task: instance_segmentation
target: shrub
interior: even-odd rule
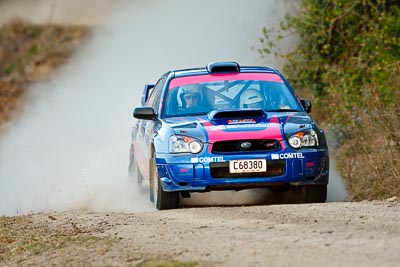
[[[399,132],[400,96],[398,89],[400,70],[399,66],[400,50],[400,2],[392,0],[337,0],[303,0],[301,12],[294,17],[288,17],[281,25],[278,36],[284,36],[289,32],[295,32],[300,38],[296,49],[287,53],[279,52],[278,45],[270,41],[271,29],[264,29],[259,51],[262,55],[274,52],[286,60],[284,71],[295,88],[312,99],[319,114],[318,119],[339,138],[334,154],[340,160],[338,165],[347,182],[350,194],[358,199],[386,197],[400,194]]]

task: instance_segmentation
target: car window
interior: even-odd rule
[[[229,75],[221,76],[219,81],[214,75],[211,79],[203,78],[192,79],[193,83],[188,79],[184,81],[171,82],[165,105],[165,117],[197,115],[206,114],[213,110],[232,109],[255,108],[261,108],[267,111],[272,110],[278,111],[281,110],[302,110],[295,96],[278,75],[272,76],[270,72],[267,77],[261,76],[249,76],[243,75],[243,78],[260,78],[258,79],[241,79],[240,75],[230,77]],[[191,94],[197,94],[197,106],[190,108],[185,106],[183,94],[188,92]],[[260,103],[256,106],[253,104],[256,102]]]
[[[149,106],[153,107],[157,114],[158,112],[158,111],[160,103],[162,90],[165,83],[165,78],[162,78],[157,82],[155,86],[150,93],[150,95],[146,104],[148,106]]]

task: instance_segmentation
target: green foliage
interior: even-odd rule
[[[395,1],[339,0],[340,1],[327,0],[323,1],[305,0],[302,5],[302,13],[297,17],[287,17],[286,23],[282,25],[281,31],[295,30],[301,40],[297,48],[284,56],[288,62],[284,70],[288,75],[291,82],[296,88],[307,89],[313,93],[312,97],[333,118],[335,123],[349,123],[351,110],[355,103],[362,104],[362,95],[365,91],[365,85],[372,82],[378,82],[382,99],[389,106],[397,103],[393,98],[394,88],[386,85],[389,73],[396,70],[392,67],[400,57],[400,24],[398,23],[400,14],[399,3]],[[271,30],[264,29],[260,53],[269,54],[275,46],[270,40]]]
[[[39,54],[40,50],[39,46],[36,44],[32,44],[28,50],[28,54],[31,56],[35,56]]]
[[[282,53],[276,43],[271,44],[272,29],[263,29],[261,47],[258,51],[262,55],[275,53],[287,60],[284,71],[292,85],[302,94],[307,94],[312,98],[321,120],[334,131],[342,148],[338,154],[348,160],[354,160],[361,151],[372,151],[370,145],[396,129],[391,128],[390,120],[398,120],[400,108],[400,96],[398,88],[400,73],[399,63],[400,55],[400,1],[391,0],[303,0],[300,14],[292,17],[287,17],[278,30],[280,37],[289,32],[295,32],[301,40],[293,51]],[[392,164],[381,169],[372,161],[358,161],[358,168],[364,169],[366,173],[358,172],[358,176],[369,176],[374,173],[377,177],[384,171],[387,176],[392,177],[400,172],[399,157],[394,155]],[[385,146],[374,146],[374,155],[384,159],[387,151]],[[399,193],[379,188],[369,195],[375,197]],[[344,177],[349,175],[343,167]],[[394,143],[399,143],[398,134]],[[363,195],[356,192],[352,195]],[[360,181],[364,178],[358,177]]]

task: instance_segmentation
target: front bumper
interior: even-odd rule
[[[204,153],[200,156],[193,157],[191,154],[156,154],[156,161],[158,172],[164,191],[170,192],[175,191],[192,191],[233,190],[250,188],[278,186],[287,184],[298,185],[326,185],[329,181],[329,155],[327,149],[302,149],[300,150],[289,150],[267,153],[224,155],[215,155]],[[229,174],[229,161],[239,159],[258,159],[264,157],[267,161],[267,173]]]

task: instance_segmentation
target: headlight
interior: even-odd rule
[[[318,146],[318,138],[316,133],[313,130],[308,133],[304,132],[299,132],[289,137],[288,140],[290,146],[297,149],[299,148],[306,147],[314,147]]]
[[[202,150],[203,146],[202,142],[199,140],[191,137],[175,135],[170,137],[169,147],[171,153],[191,153],[195,154],[200,152]]]

